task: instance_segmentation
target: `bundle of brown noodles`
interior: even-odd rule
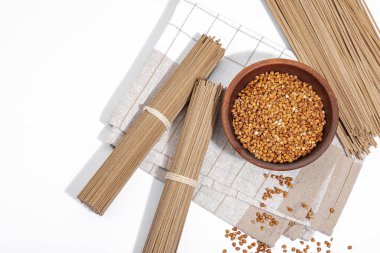
[[[207,78],[223,56],[225,51],[221,46],[219,42],[203,34],[185,58],[162,88],[153,98],[146,110],[140,113],[118,145],[96,173],[87,184],[77,197],[95,212],[102,215],[143,160],[164,132],[188,101],[195,83],[198,78]]]
[[[222,86],[211,83],[201,79],[194,90],[186,116],[178,147],[169,173],[164,188],[149,235],[144,248],[144,253],[175,253],[177,248],[194,190],[206,152],[212,133],[213,126],[220,103],[223,90]]]
[[[356,0],[266,0],[269,6],[300,61],[310,65],[324,75],[332,88],[338,100],[340,115],[340,120],[338,128],[338,135],[347,153],[354,155],[360,158],[369,153],[369,148],[376,145],[374,138],[380,134],[380,47],[379,30],[370,14],[364,1]]]

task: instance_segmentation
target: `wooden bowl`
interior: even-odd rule
[[[323,77],[317,71],[306,65],[295,61],[284,59],[270,59],[255,63],[241,70],[232,81],[227,90],[224,97],[221,109],[222,124],[226,135],[233,148],[246,160],[260,167],[271,170],[280,171],[294,170],[308,165],[322,155],[327,149],[331,143],[336,133],[338,122],[338,107],[336,98],[331,88]],[[309,154],[295,161],[287,163],[274,163],[266,162],[257,158],[242,146],[240,142],[235,135],[232,123],[233,118],[231,110],[240,91],[252,80],[258,75],[270,71],[288,73],[293,75],[297,75],[300,80],[309,83],[322,100],[326,123],[323,129],[323,138]]]

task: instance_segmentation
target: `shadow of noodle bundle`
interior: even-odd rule
[[[369,148],[376,145],[374,138],[380,134],[380,46],[379,29],[376,25],[364,1],[356,0],[266,0],[269,6],[300,61],[314,68],[324,75],[332,88],[338,100],[340,119],[338,129],[338,136],[347,153],[362,158],[369,153]]]
[[[146,156],[154,146],[166,129],[175,118],[188,101],[195,83],[198,78],[207,78],[220,61],[224,54],[224,50],[221,46],[219,42],[208,36],[202,35],[169,79],[165,82],[160,90],[153,98],[149,104],[149,110],[145,110],[139,114],[118,145],[96,173],[79,194],[78,198],[95,212],[101,215],[103,214]]]
[[[143,252],[146,253],[174,253],[176,252],[191,200],[193,195],[195,184],[198,178],[210,139],[220,103],[223,91],[223,87],[201,79],[195,87],[186,116],[179,143],[173,161],[170,171],[171,177],[167,178],[159,204]],[[190,179],[190,183],[186,183],[186,179]]]

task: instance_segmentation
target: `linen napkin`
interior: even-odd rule
[[[280,236],[284,235],[293,239],[300,238],[308,240],[315,230],[331,235],[352,189],[361,167],[361,161],[346,155],[337,138],[323,155],[313,163],[301,169],[278,173],[259,168],[240,157],[229,144],[223,132],[220,119],[218,119],[201,172],[199,182],[193,197],[193,201],[228,223],[237,227],[258,240],[273,246]],[[195,3],[183,0],[178,5],[171,19],[141,71],[134,82],[130,84],[125,94],[119,102],[108,121],[111,131],[106,142],[115,147],[136,115],[149,100],[151,95],[167,80],[201,34],[205,33],[219,38],[226,51],[225,56],[210,77],[210,81],[228,86],[235,75],[246,66],[258,61],[270,58],[280,58],[297,59],[290,50],[234,22],[223,16]],[[139,167],[162,182],[176,150],[185,114],[186,107]],[[274,216],[280,223],[275,226],[267,226],[265,230],[260,229],[260,225],[253,222],[257,212],[265,212]],[[261,198],[267,187],[272,189],[275,187],[288,191],[288,198],[278,194],[265,201]],[[272,174],[293,178],[294,187],[290,189],[279,185],[278,179],[272,178]],[[265,172],[268,176],[264,177]]]

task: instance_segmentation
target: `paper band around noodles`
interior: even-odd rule
[[[171,124],[169,120],[159,111],[155,109],[148,106],[144,106],[143,111],[146,111],[153,115],[161,121],[164,125],[167,130],[170,128]]]
[[[198,182],[195,180],[191,178],[187,177],[177,174],[169,172],[167,172],[164,179],[171,180],[186,184],[193,187],[196,187]]]

